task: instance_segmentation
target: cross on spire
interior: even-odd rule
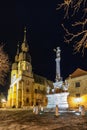
[[[17,45],[17,54],[19,54],[19,42]]]

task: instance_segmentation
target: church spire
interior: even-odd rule
[[[19,42],[17,45],[17,56],[19,53]]]
[[[26,26],[24,29],[24,43],[26,43]]]
[[[26,26],[24,29],[24,38],[23,42],[21,46],[22,51],[24,52],[28,52],[29,48],[28,43],[27,45],[26,34]]]
[[[15,62],[18,62],[19,58],[19,42],[17,45],[17,53],[15,57]]]

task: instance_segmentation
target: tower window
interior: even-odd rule
[[[80,82],[76,82],[75,85],[75,87],[80,87]]]
[[[35,93],[37,93],[37,89],[35,89]]]
[[[29,103],[29,98],[26,98],[26,103]]]
[[[26,90],[27,94],[29,91],[28,87]]]
[[[78,93],[77,92],[76,97],[80,97],[80,93]]]

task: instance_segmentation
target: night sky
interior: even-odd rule
[[[9,55],[10,61],[13,62],[14,60],[14,55],[15,57],[18,41],[21,44],[23,40],[23,32],[25,25],[27,29],[27,42],[28,40],[30,54],[32,58],[32,62],[33,72],[40,75],[44,76],[53,81],[55,81],[55,72],[56,68],[55,59],[56,56],[54,51],[52,50],[58,46],[60,46],[61,50],[61,76],[65,79],[71,73],[78,67],[82,69],[87,70],[87,57],[86,52],[83,58],[81,53],[73,54],[73,44],[69,45],[65,43],[63,38],[64,36],[64,31],[62,27],[61,26],[62,23],[66,22],[63,18],[64,14],[63,10],[56,11],[58,0],[55,3],[55,0],[49,0],[51,1],[45,0],[36,1],[30,0],[19,0],[11,1],[11,3],[8,2],[10,1],[4,1],[0,3],[0,42],[3,42],[5,45],[5,50]]]

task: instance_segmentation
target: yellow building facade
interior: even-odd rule
[[[75,71],[66,79],[68,82],[69,87],[68,90],[69,94],[68,99],[69,108],[72,109],[77,108],[81,105],[84,105],[87,110],[87,71],[81,70],[83,69],[77,68],[79,69],[75,69],[77,70]]]
[[[18,108],[23,107],[27,107],[35,105],[43,105],[43,106],[47,105],[46,90],[48,85],[52,84],[54,83],[48,80],[44,77],[37,75],[33,74],[32,69],[31,61],[31,57],[29,53],[29,48],[26,38],[26,29],[24,29],[24,38],[23,42],[21,46],[21,50],[19,53],[19,47],[18,45],[17,53],[15,57],[15,61],[12,65],[11,76],[11,82],[10,87],[8,91],[7,107],[14,107]]]

